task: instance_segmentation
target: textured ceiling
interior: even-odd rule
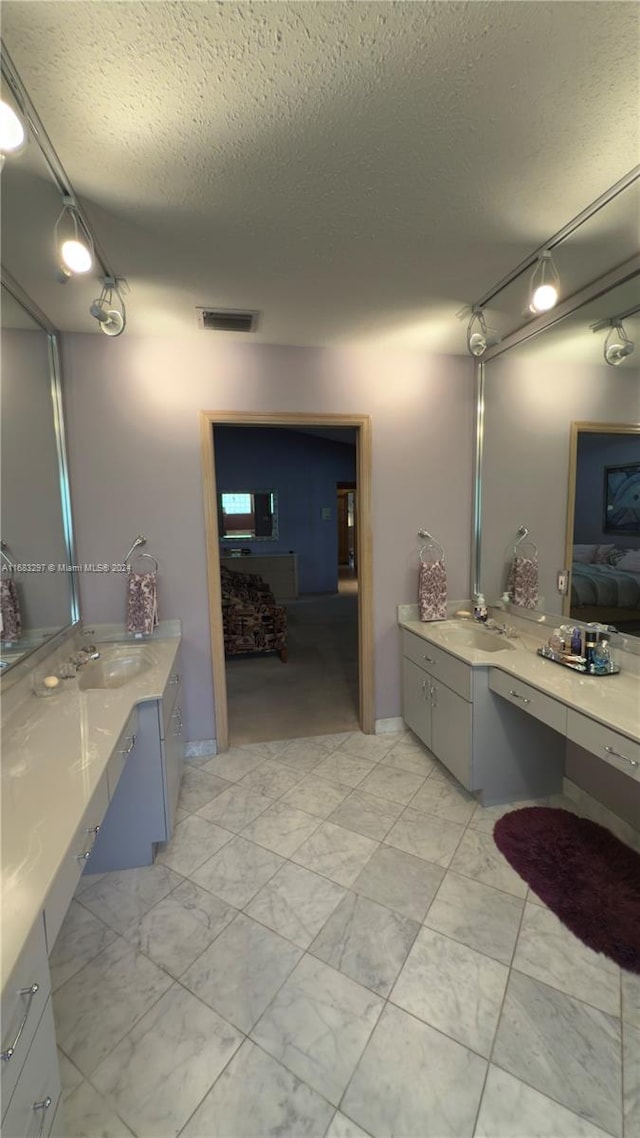
[[[464,351],[464,329],[454,315],[632,167],[639,153],[639,6],[612,2],[430,2],[167,3],[4,0],[3,39],[113,267],[129,281],[129,333],[182,332],[198,334],[195,305],[260,309],[259,341],[299,344],[382,342]],[[55,285],[52,231],[60,203],[33,145],[3,171],[3,262],[61,329],[96,331],[87,308],[97,289],[94,281]],[[558,252],[565,289],[576,287],[638,247],[636,203],[629,197],[592,225],[588,241],[578,238]],[[524,297],[516,295],[512,314],[521,315]]]

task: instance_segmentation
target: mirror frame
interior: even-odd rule
[[[580,434],[596,433],[601,434],[640,434],[640,424],[628,424],[606,423],[590,421],[571,421],[567,513],[564,564],[569,572],[567,592],[563,598],[563,616],[570,617],[571,599],[571,581],[572,575],[576,492],[578,443]]]
[[[488,349],[482,358],[474,360],[474,437],[471,554],[471,597],[482,592],[482,473],[484,453],[484,423],[486,388],[485,364],[535,337],[569,317],[586,305],[640,274],[640,252],[607,273],[586,285],[549,312],[515,330],[496,345]],[[537,623],[557,623],[558,614],[521,608],[511,605],[511,610],[519,617]],[[626,650],[640,654],[640,637],[625,637],[619,634]],[[633,428],[640,428],[640,424],[629,424]]]
[[[0,283],[31,318],[47,335],[52,420],[55,435],[58,466],[60,501],[65,550],[68,565],[75,566],[75,548],[62,389],[62,377],[59,338],[59,332],[37,305],[25,292],[4,266],[0,264]],[[4,668],[0,677],[0,689],[5,677],[17,669],[24,673],[23,663],[37,652],[58,642],[61,637],[80,622],[80,607],[78,574],[75,568],[69,574],[69,620],[57,631],[39,644],[29,649],[15,662]]]

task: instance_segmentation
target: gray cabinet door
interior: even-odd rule
[[[164,739],[162,744],[163,752],[163,772],[164,780],[166,841],[170,840],[173,830],[184,764],[185,745],[182,706],[182,688],[178,685],[176,695],[168,721]]]
[[[465,787],[471,789],[472,705],[441,683],[434,683],[432,718],[432,750],[438,758]]]
[[[430,690],[433,681],[429,674],[406,657],[402,659],[402,685],[403,717],[407,725],[422,741],[430,749],[432,745],[432,714]]]

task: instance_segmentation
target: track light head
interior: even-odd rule
[[[0,153],[3,157],[16,154],[23,150],[27,142],[27,131],[24,122],[11,105],[4,100],[0,100]]]
[[[483,308],[472,308],[472,313],[467,328],[467,347],[470,354],[477,358],[481,357],[489,347],[499,342],[499,337],[495,331],[487,326]]]
[[[534,314],[542,313],[550,310],[555,306],[559,298],[559,276],[550,251],[544,250],[538,259],[531,278],[530,288],[529,311]]]
[[[94,259],[93,242],[79,215],[77,205],[73,197],[64,195],[63,200],[63,207],[56,223],[54,232],[59,262],[57,276],[58,281],[63,283],[71,276],[88,272],[92,268]],[[60,230],[63,224],[67,235],[62,237]]]
[[[90,305],[89,312],[98,322],[102,332],[111,337],[119,336],[126,329],[126,312],[124,302],[116,281],[112,278],[104,278],[101,293]],[[114,293],[120,304],[120,309],[113,307],[114,302],[113,297]]]
[[[620,320],[612,321],[610,329],[605,340],[603,351],[605,362],[611,366],[619,366],[625,358],[631,355],[634,350],[634,344],[628,336]]]

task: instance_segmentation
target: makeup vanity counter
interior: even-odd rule
[[[465,642],[465,628],[478,629],[474,621],[450,620],[430,623],[402,619],[403,713],[406,722],[468,789],[478,793],[484,804],[546,795],[561,790],[566,738],[570,739],[633,779],[640,780],[640,681],[635,658],[627,654],[629,666],[615,676],[593,677],[571,671],[538,656],[536,650],[545,640],[519,626],[517,639],[482,629],[482,637],[490,637],[496,650],[489,652]]]
[[[125,762],[120,752],[126,752],[136,731],[138,708],[150,701],[166,701],[180,643],[179,635],[140,642],[149,667],[118,688],[79,690],[82,669],[77,678],[61,682],[59,694],[39,698],[29,689],[3,722],[1,786],[2,792],[2,956],[1,965],[2,991],[34,926],[39,922],[68,864],[79,877],[84,854],[90,851],[94,827],[101,825]],[[55,937],[48,936],[48,952]]]

